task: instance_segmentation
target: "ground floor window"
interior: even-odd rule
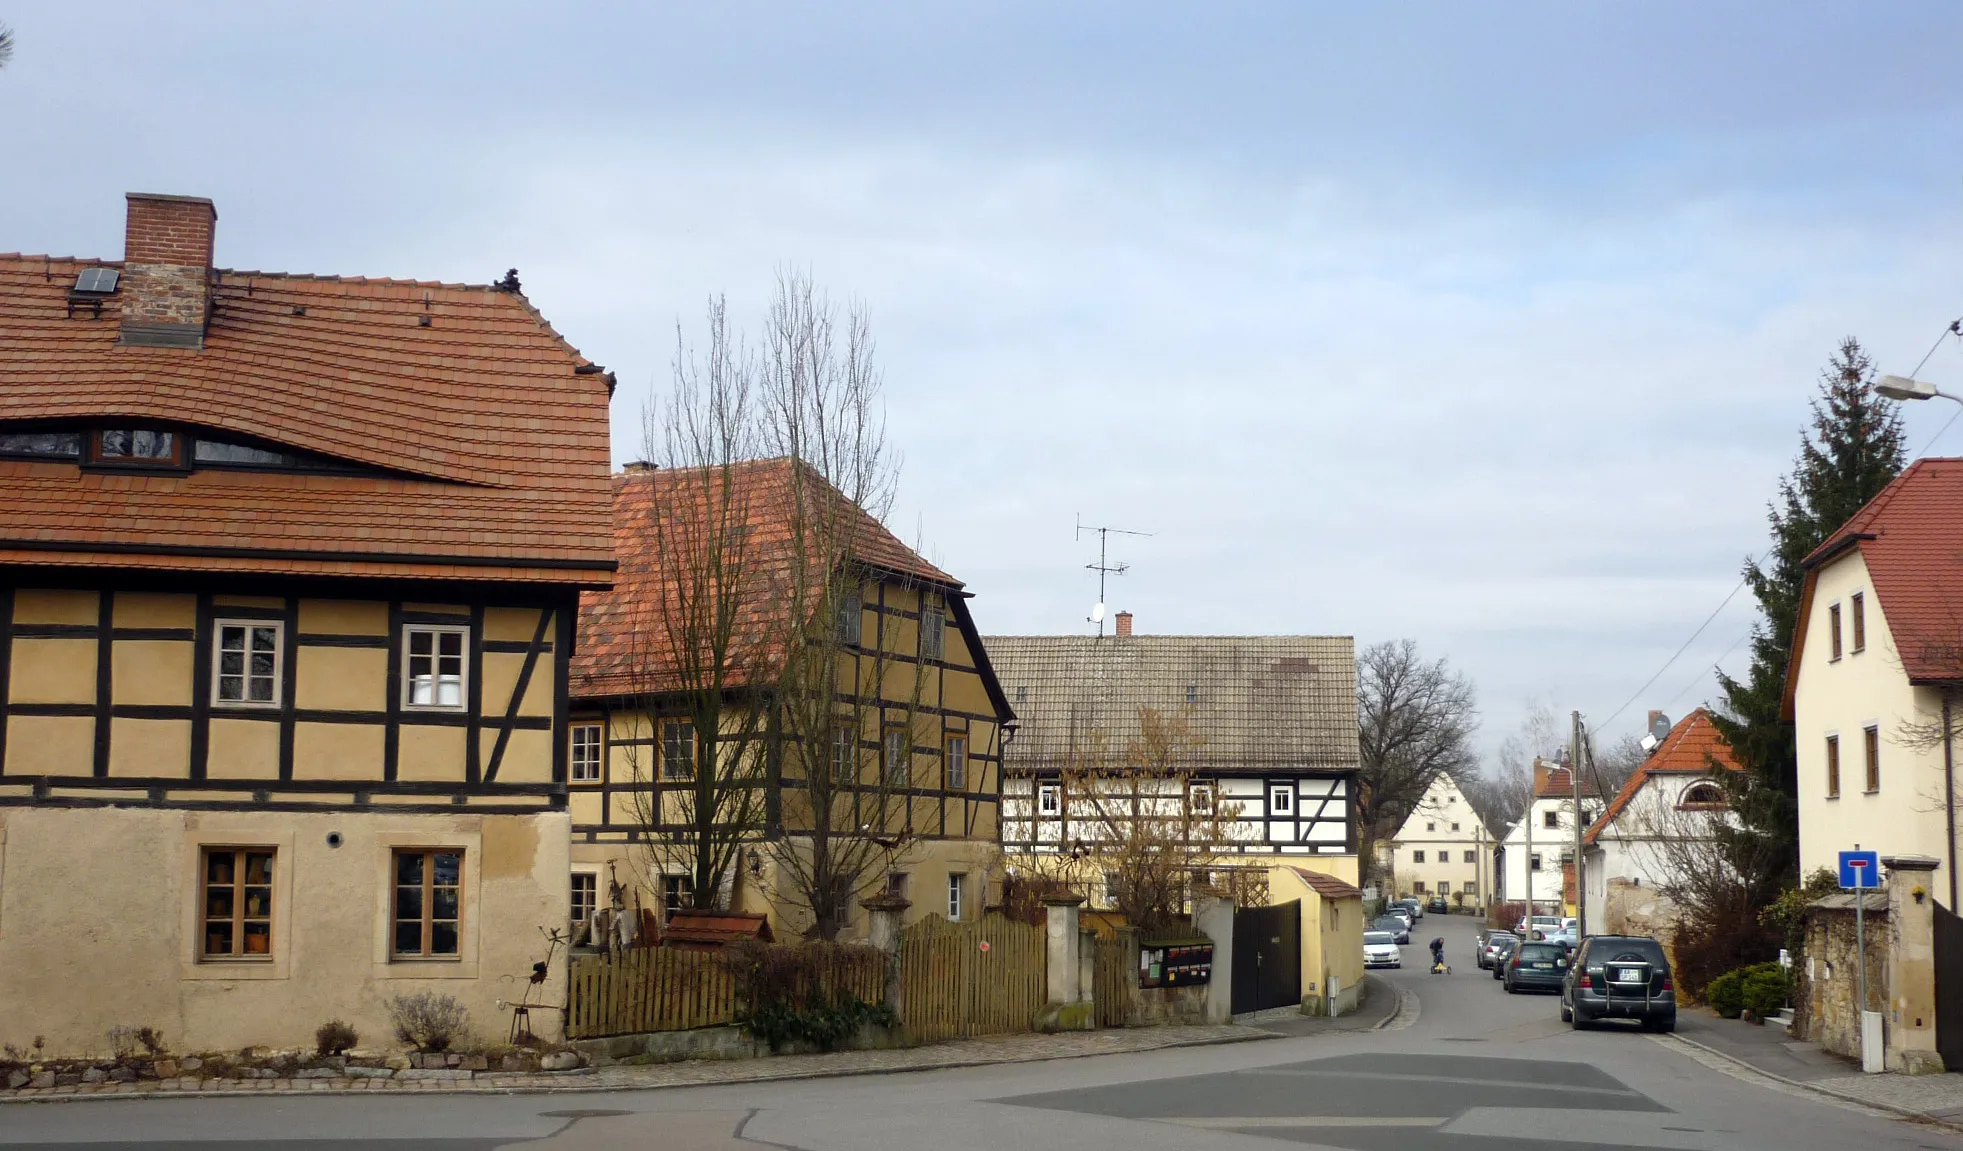
[[[571,875],[571,920],[574,925],[583,925],[591,919],[597,908],[597,874],[590,872],[576,872]]]
[[[964,891],[967,879],[966,874],[950,873],[948,877],[947,906],[947,919],[957,922],[962,919],[964,908]]]
[[[691,877],[671,875],[662,877],[664,918],[672,918],[676,912],[693,906],[693,887]]]
[[[203,941],[200,955],[206,959],[270,959],[272,954],[272,918],[274,850],[270,848],[225,848],[205,848],[202,863],[202,907]]]
[[[394,854],[394,917],[393,954],[399,958],[451,958],[459,956],[463,852],[453,849],[398,849]]]
[[[1413,882],[1413,890],[1415,894],[1425,894],[1427,890],[1425,881],[1419,880]]]

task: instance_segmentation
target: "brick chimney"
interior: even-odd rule
[[[120,342],[126,345],[201,348],[210,312],[211,273],[216,213],[211,199],[155,194],[129,193],[127,199],[125,258],[121,287],[122,304]]]
[[[1121,638],[1133,636],[1133,614],[1127,611],[1118,611],[1115,616],[1115,636]]]

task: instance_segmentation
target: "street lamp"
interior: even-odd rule
[[[1963,398],[1943,391],[1928,382],[1890,375],[1884,376],[1873,387],[1874,392],[1884,397],[1899,401],[1924,400],[1934,397],[1939,397],[1963,404]]]

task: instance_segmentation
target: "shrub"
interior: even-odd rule
[[[744,940],[725,949],[720,960],[734,977],[740,1007],[738,1021],[752,1036],[766,1040],[774,1052],[787,1040],[806,1041],[826,1051],[867,1023],[892,1025],[898,1021],[888,1006],[864,1002],[850,986],[840,986],[851,973],[873,965],[883,970],[885,955],[872,947],[812,942],[791,946]]]
[[[1745,969],[1740,972],[1742,1005],[1755,1019],[1764,1020],[1785,1006],[1791,995],[1791,981],[1786,971],[1776,962]]]
[[[468,1027],[467,1010],[452,997],[431,992],[423,992],[410,995],[398,995],[386,1000],[386,1006],[396,1038],[420,1052],[444,1052],[466,1036]]]
[[[1722,1017],[1730,1019],[1740,1018],[1743,1008],[1743,980],[1739,972],[1733,971],[1716,977],[1706,985],[1701,998]]]
[[[330,1056],[342,1054],[356,1046],[359,1037],[354,1028],[341,1020],[333,1019],[321,1025],[316,1031],[316,1052],[322,1056]]]

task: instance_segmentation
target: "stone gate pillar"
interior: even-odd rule
[[[894,895],[886,895],[861,901],[861,906],[868,911],[868,928],[871,945],[883,952],[886,958],[886,970],[884,1002],[897,1016],[902,1012],[901,988],[899,976],[899,957],[901,938],[901,926],[904,913],[910,906],[910,900]]]
[[[1036,1026],[1039,1031],[1088,1030],[1095,1025],[1088,987],[1083,984],[1084,965],[1083,960],[1084,935],[1081,929],[1081,908],[1084,898],[1065,894],[1044,899],[1047,915],[1046,946],[1047,1003],[1037,1017]]]
[[[1933,871],[1941,865],[1938,859],[1925,856],[1885,856],[1889,935],[1885,976],[1886,1004],[1885,1068],[1909,1074],[1939,1074],[1946,1069],[1936,1047]]]

